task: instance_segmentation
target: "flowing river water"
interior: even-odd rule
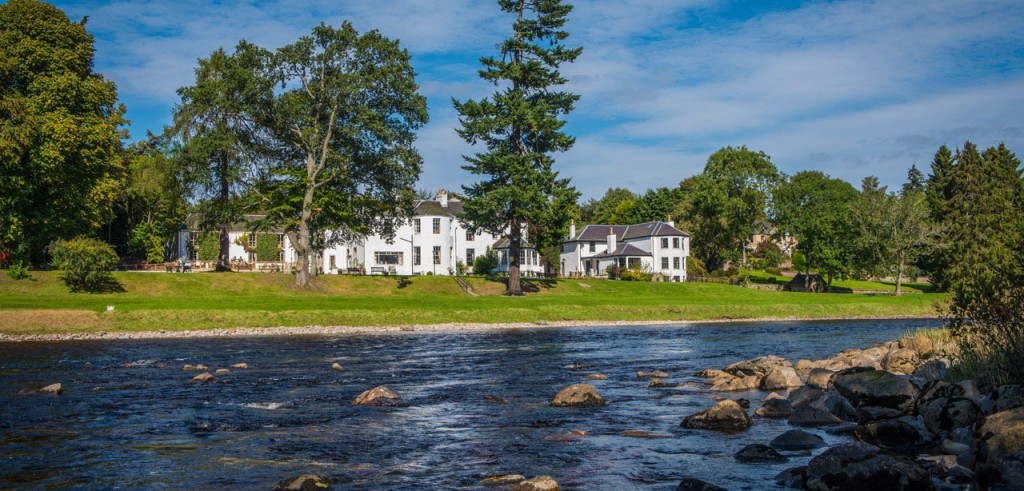
[[[484,476],[509,473],[553,476],[564,489],[674,489],[683,477],[696,477],[730,489],[774,488],[772,476],[789,467],[806,464],[810,456],[793,456],[786,464],[738,464],[731,455],[750,443],[766,443],[789,428],[786,422],[756,418],[753,429],[733,435],[679,428],[682,418],[713,405],[715,395],[751,399],[750,414],[766,393],[710,394],[693,373],[766,354],[776,354],[792,360],[825,358],[845,348],[862,347],[895,338],[915,327],[937,327],[937,320],[762,322],[621,327],[565,328],[322,336],[110,341],[0,343],[0,489],[271,489],[278,480],[306,472],[335,478],[337,489],[432,489],[475,488]],[[609,403],[601,408],[552,408],[548,403],[559,389],[578,382],[592,383]],[[411,405],[405,408],[369,408],[350,405],[359,392],[382,384],[389,387]],[[235,369],[206,385],[189,381],[197,373],[181,371],[184,364],[206,364],[212,370],[245,362],[249,369]],[[673,382],[695,382],[676,388],[650,388],[635,375],[638,370],[664,370]],[[544,441],[544,437],[575,429],[587,431],[589,436],[570,443]],[[667,434],[672,438],[639,440],[619,434],[634,429]],[[60,381],[65,393],[53,397],[29,392]],[[848,438],[813,430],[832,444]],[[608,380],[583,380],[590,373],[605,374]],[[500,404],[484,397],[493,395],[508,401]]]

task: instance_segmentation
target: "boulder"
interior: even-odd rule
[[[787,399],[777,398],[767,398],[755,412],[755,415],[766,418],[774,418],[778,419],[787,418],[791,415],[793,408]]]
[[[702,480],[694,478],[684,478],[677,487],[675,491],[726,491],[726,489],[706,482]]]
[[[908,349],[897,349],[888,353],[882,362],[882,368],[887,371],[897,374],[913,374],[919,364],[918,352]]]
[[[928,472],[907,456],[885,454],[878,447],[860,442],[830,448],[809,462],[806,473],[805,489],[813,491],[853,491],[868,490],[877,491],[898,490],[902,491],[934,489]]]
[[[670,376],[666,372],[660,371],[652,371],[646,372],[642,371],[638,371],[636,374],[638,378],[667,378]]]
[[[822,390],[809,386],[805,386],[792,391],[789,395],[789,403],[795,408],[799,408],[807,405],[821,398],[825,394]]]
[[[210,369],[205,365],[201,364],[197,364],[193,369],[197,371],[208,370]]]
[[[825,368],[813,368],[808,374],[806,384],[815,388],[824,390],[830,387],[832,378],[836,372]]]
[[[860,424],[854,432],[854,436],[861,441],[878,447],[884,450],[902,453],[914,454],[926,443],[916,428],[903,421],[897,420],[881,420]]]
[[[299,475],[299,476],[279,481],[273,491],[318,491],[330,488],[330,480],[324,477],[308,474]]]
[[[230,368],[237,369],[248,369],[249,367],[247,363],[237,363],[232,365],[231,364]]]
[[[838,418],[845,421],[857,421],[859,418],[858,410],[844,397],[837,393],[826,393],[820,401],[820,406]]]
[[[480,482],[481,485],[490,486],[500,486],[514,484],[526,480],[524,476],[517,474],[505,474],[503,475],[498,475],[485,477]]]
[[[915,371],[913,375],[927,381],[932,381],[944,379],[947,376],[950,364],[946,359],[932,359],[920,364]]]
[[[513,485],[511,489],[514,491],[559,491],[560,488],[557,482],[550,476],[539,476],[533,478],[521,481]]]
[[[839,424],[844,422],[825,409],[817,405],[807,405],[796,409],[792,412],[788,419],[789,425],[804,427],[815,427]]]
[[[969,445],[953,441],[954,440],[946,439],[942,441],[941,449],[942,453],[948,455],[952,456],[956,456],[964,453],[970,451]]]
[[[1019,407],[987,416],[977,432],[976,449],[976,470],[982,478],[991,483],[1021,484],[1024,480],[1012,481],[1013,476],[1021,474],[1024,452],[1024,407]]]
[[[994,408],[996,412],[1004,411],[1015,408],[1024,406],[1024,386],[1016,384],[1009,384],[998,387],[996,391]]]
[[[385,386],[379,386],[372,389],[367,390],[363,392],[353,401],[352,405],[368,406],[375,407],[407,407],[408,405],[400,397]]]
[[[811,450],[825,446],[825,440],[818,435],[797,429],[787,431],[771,441],[769,445],[773,448],[783,451],[798,451]]]
[[[39,393],[47,394],[60,395],[63,391],[61,383],[55,383],[39,389]]]
[[[648,385],[649,388],[668,388],[679,387],[685,384],[684,383],[676,382],[664,382],[657,378],[653,378]]]
[[[775,484],[781,487],[797,489],[803,489],[806,476],[807,466],[800,466],[787,469],[781,472],[775,476]]]
[[[583,377],[583,378],[591,380],[606,380],[609,378],[608,377],[602,374],[589,374]]]
[[[193,378],[190,380],[194,382],[207,383],[211,382],[216,378],[208,372],[205,372],[200,374],[193,377]]]
[[[868,421],[886,418],[894,419],[913,411],[917,390],[909,380],[886,371],[872,370],[859,372],[837,374],[833,380],[834,387],[856,407],[861,421]]]
[[[755,376],[740,376],[718,382],[713,385],[710,390],[714,392],[745,391],[757,389],[760,382],[760,378]]]
[[[810,370],[818,367],[818,363],[810,360],[804,359],[800,359],[794,364],[794,368],[798,370]]]
[[[331,367],[332,370],[336,371],[340,371],[344,368],[338,363],[333,363]]]
[[[918,354],[920,358],[926,358],[935,352],[934,344],[931,339],[924,336],[916,336],[898,339],[898,348],[912,350]]]
[[[788,459],[774,449],[766,445],[760,444],[753,444],[745,447],[735,454],[734,457],[738,462],[745,463],[779,463],[788,461]]]
[[[215,371],[215,374],[219,374],[221,375],[225,374],[229,374],[232,372],[228,369],[222,368]]]
[[[605,405],[605,401],[591,384],[573,384],[559,391],[552,400],[550,405],[556,407],[597,407]]]
[[[768,355],[749,360],[734,363],[726,367],[724,371],[736,376],[755,376],[761,379],[770,372],[774,367],[792,367],[791,363],[787,360],[777,356],[772,355]]]
[[[190,364],[185,364],[182,369],[184,371],[191,371],[195,370],[195,366],[194,366]]]
[[[764,376],[760,383],[761,390],[769,391],[780,390],[785,390],[791,388],[799,387],[804,385],[796,371],[791,367],[774,367]]]
[[[711,408],[684,418],[680,426],[685,428],[714,430],[719,431],[735,431],[744,430],[752,426],[753,422],[740,405],[734,401],[728,400],[723,400]]]
[[[982,415],[980,408],[970,400],[964,397],[966,392],[962,386],[939,381],[933,383],[925,390],[918,403],[918,412],[922,417],[928,430],[939,437],[959,428],[965,428],[974,424]]]
[[[703,378],[716,378],[731,377],[732,375],[727,372],[721,370],[711,369],[707,369],[709,370],[704,370],[695,374],[696,377]]]

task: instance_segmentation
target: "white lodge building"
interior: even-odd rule
[[[476,258],[486,253],[489,248],[495,251],[499,260],[499,265],[495,272],[508,272],[508,239],[496,237],[486,232],[472,233],[460,219],[463,211],[462,203],[441,190],[434,200],[419,200],[414,205],[414,214],[410,221],[398,227],[391,243],[377,235],[368,235],[321,250],[320,272],[327,274],[342,274],[358,271],[367,274],[424,275],[449,275],[460,263],[471,268]],[[534,247],[524,246],[521,251],[521,272],[526,276],[537,276],[543,272],[539,254]],[[243,258],[250,263],[255,263],[255,254],[235,242],[246,233],[244,224],[233,225],[231,233],[231,257]],[[278,234],[281,268],[287,272],[296,259],[296,255],[285,235]],[[195,247],[186,247],[197,234],[181,231],[179,239],[179,256],[195,258]],[[255,233],[247,237],[253,241],[249,250],[255,249]]]
[[[563,242],[560,256],[561,274],[565,276],[605,276],[608,266],[631,268],[635,267],[658,274],[668,281],[686,281],[686,261],[690,251],[689,235],[675,228],[673,222],[656,221],[632,225],[587,225],[577,234],[575,224],[571,225],[568,241]]]

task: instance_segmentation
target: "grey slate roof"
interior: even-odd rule
[[[442,206],[440,200],[423,200],[417,201],[414,205],[414,216],[453,216],[457,217],[463,213],[463,207],[460,200],[449,198],[447,201],[447,207]]]
[[[651,253],[642,250],[632,245],[626,244],[618,246],[615,251],[610,252],[603,252],[594,256],[590,256],[593,258],[618,257],[636,257],[640,256],[647,257],[652,257]]]
[[[510,247],[510,240],[507,236],[503,236],[496,241],[492,246],[492,249],[496,250],[501,249],[506,249]],[[534,247],[524,237],[522,240],[521,248],[526,249],[533,249]]]
[[[647,237],[678,236],[689,238],[688,234],[667,223],[659,221],[630,225],[588,225],[578,232],[575,238],[566,242],[586,241],[605,242],[610,231],[616,236],[617,240],[626,240]]]

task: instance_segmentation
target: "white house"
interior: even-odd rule
[[[486,253],[489,248],[498,254],[499,265],[495,272],[508,272],[508,238],[498,238],[486,232],[473,232],[461,220],[463,209],[461,201],[441,190],[434,200],[420,200],[415,203],[413,218],[397,228],[395,235],[390,242],[378,235],[362,236],[332,246],[320,252],[320,270],[327,274],[341,274],[356,270],[369,274],[423,275],[448,275],[461,264],[471,267],[477,257]],[[261,217],[252,214],[242,222],[231,225],[231,256],[255,265],[256,234],[270,233],[277,236],[279,248],[278,263],[283,270],[289,270],[297,258],[285,234],[278,232],[247,233],[249,223]],[[201,235],[194,232],[195,220],[179,233],[178,255],[194,259],[197,248],[196,239]],[[521,251],[521,272],[529,277],[539,275],[543,270],[537,250],[527,244]]]
[[[233,262],[238,262],[253,265],[257,263],[256,251],[257,235],[271,235],[275,237],[277,244],[277,257],[272,261],[259,261],[266,266],[283,270],[287,270],[295,260],[295,254],[290,242],[283,230],[272,230],[256,232],[251,232],[253,223],[262,218],[262,215],[244,215],[241,221],[231,224],[229,231],[229,256]],[[193,262],[197,262],[198,241],[206,234],[197,232],[199,216],[191,215],[178,233],[174,247],[175,251],[175,257],[184,257]]]
[[[561,273],[565,276],[604,276],[609,266],[637,268],[659,274],[669,281],[686,281],[686,261],[690,251],[689,235],[676,228],[673,222],[656,221],[632,225],[587,225],[577,234],[575,223],[570,226],[569,238],[562,245],[560,257]]]

